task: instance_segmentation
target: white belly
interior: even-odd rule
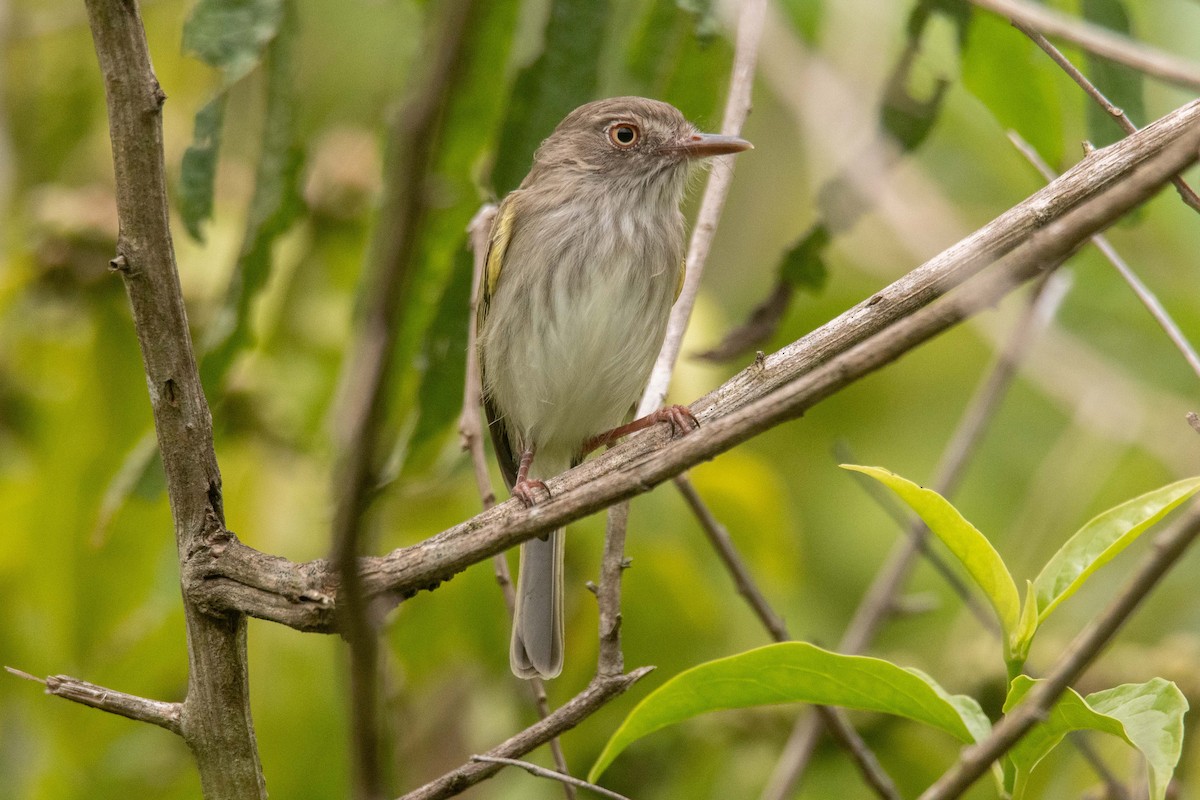
[[[586,438],[620,425],[642,391],[661,345],[678,277],[678,259],[671,269],[666,261],[672,254],[662,251],[649,262],[647,252],[619,248],[624,252],[604,254],[603,266],[588,264],[585,281],[578,270],[557,269],[525,292],[526,303],[513,302],[502,285],[496,293],[485,328],[484,367],[491,399],[520,447],[532,445],[550,459],[571,458]],[[534,332],[532,336],[516,334],[521,329]]]

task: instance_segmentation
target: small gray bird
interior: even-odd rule
[[[701,158],[744,151],[752,146],[741,138],[700,133],[672,105],[639,97],[620,97],[585,104],[568,115],[537,150],[532,168],[519,187],[503,200],[492,227],[477,320],[485,408],[496,453],[507,485],[527,506],[535,503],[546,479],[578,464],[590,450],[662,420],[683,432],[696,424],[688,410],[675,405],[623,426],[643,389],[663,340],[669,312],[683,282],[685,225],[680,209],[691,165]],[[551,678],[560,674],[563,662],[563,530],[522,544],[510,661],[516,676]]]

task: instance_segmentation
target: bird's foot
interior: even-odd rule
[[[522,478],[512,486],[512,495],[518,498],[528,508],[535,506],[539,499],[537,489],[545,493],[546,497],[550,497],[550,493],[546,484],[542,480],[534,479]]]
[[[601,446],[610,446],[624,436],[644,429],[661,422],[669,422],[673,436],[683,435],[699,428],[699,423],[690,409],[682,405],[669,405],[636,420],[592,437],[585,441],[583,448],[584,455]]]

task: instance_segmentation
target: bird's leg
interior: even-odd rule
[[[537,503],[537,497],[534,490],[539,489],[549,495],[549,491],[543,480],[527,478],[533,460],[535,449],[531,446],[523,450],[520,458],[517,479],[512,488],[512,494],[521,500],[526,507],[531,507]]]
[[[592,437],[585,441],[582,451],[584,455],[601,446],[610,446],[622,437],[644,429],[661,422],[669,422],[673,434],[682,435],[699,428],[699,424],[692,412],[685,406],[679,405],[667,406],[631,422]]]

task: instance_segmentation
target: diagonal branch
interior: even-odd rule
[[[691,406],[703,425],[701,431],[668,443],[666,431],[652,429],[549,482],[553,497],[530,510],[511,500],[415,545],[360,562],[366,591],[392,603],[434,586],[477,561],[639,493],[790,418],[957,323],[997,302],[1015,287],[1070,254],[1085,239],[1152,195],[1164,183],[1195,160],[1200,139],[1200,102],[1194,102],[1131,137],[1090,155],[1064,176],[958,244],[834,320],[747,369]],[[213,609],[237,608],[307,630],[328,630],[336,584],[323,561],[297,565],[253,550],[228,537],[219,549],[196,552],[189,566],[204,587],[203,600]],[[1004,253],[1006,258],[955,296],[930,304]],[[291,603],[280,591],[329,599],[330,606]]]

